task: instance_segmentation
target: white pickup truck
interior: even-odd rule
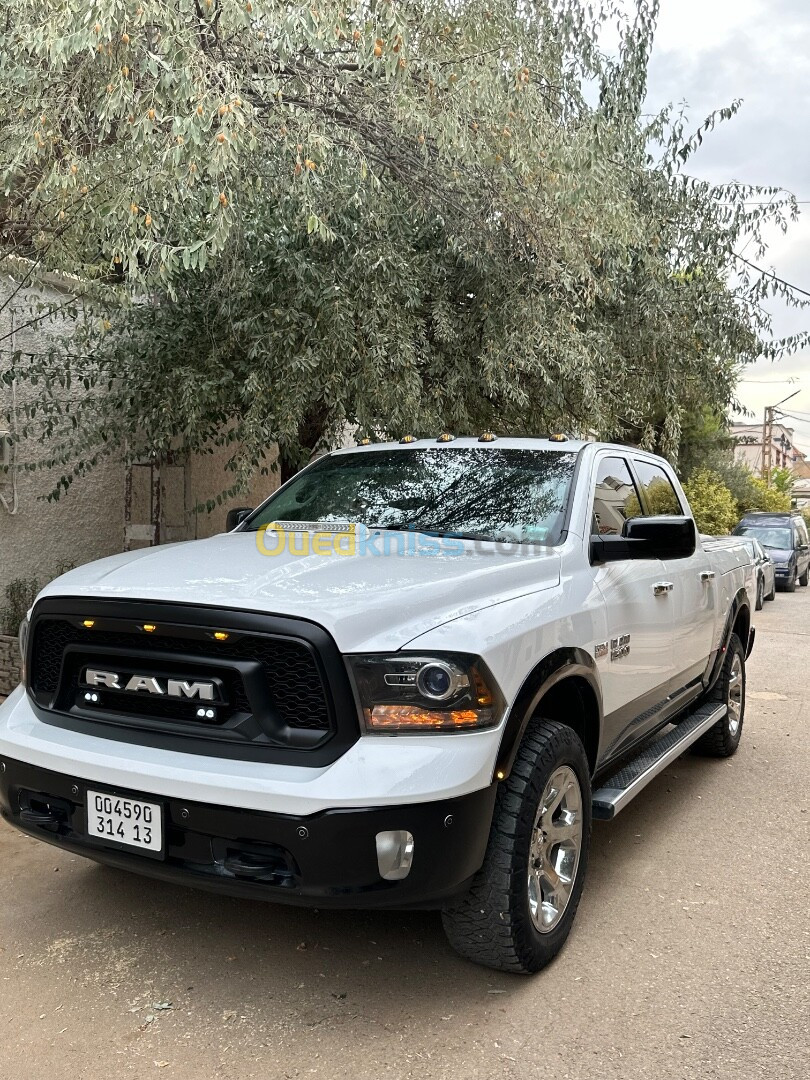
[[[75,853],[155,877],[277,901],[320,906],[439,907],[452,946],[475,962],[515,972],[536,972],[558,952],[571,928],[585,879],[592,817],[610,818],[689,745],[719,757],[735,753],[743,727],[746,659],[752,646],[753,571],[747,546],[734,540],[702,543],[677,478],[664,460],[624,446],[551,439],[498,438],[488,433],[478,438],[412,439],[337,451],[310,464],[256,510],[233,512],[232,531],[206,540],[126,553],[70,571],[41,592],[21,630],[25,681],[0,708],[0,813],[12,826]]]

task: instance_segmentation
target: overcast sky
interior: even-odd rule
[[[778,231],[769,238],[771,247],[763,263],[794,284],[810,291],[810,0],[661,0],[661,16],[651,65],[649,95],[650,106],[685,101],[694,127],[713,109],[742,97],[743,105],[737,116],[711,133],[699,152],[690,160],[690,172],[714,181],[737,181],[787,187],[800,201],[807,200],[801,220],[783,237]],[[761,361],[747,370],[739,387],[739,398],[761,423],[764,405],[775,404],[798,388],[801,392],[783,409],[800,411],[807,419],[785,421],[796,428],[796,442],[810,455],[810,350],[779,362]],[[779,336],[810,328],[810,309],[801,313],[775,305],[775,332]]]

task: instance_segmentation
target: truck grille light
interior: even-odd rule
[[[382,878],[386,880],[402,880],[408,876],[412,865],[415,845],[414,838],[410,832],[403,830],[393,830],[376,833],[376,846],[379,871]]]

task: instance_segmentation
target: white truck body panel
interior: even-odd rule
[[[334,763],[320,769],[209,757],[97,737],[42,723],[21,687],[0,708],[0,754],[98,783],[219,805],[306,815],[331,808],[391,805],[441,799],[480,790],[491,783],[506,714],[539,661],[559,648],[580,649],[594,657],[606,717],[685,673],[705,667],[721,639],[733,598],[754,579],[746,545],[733,541],[700,543],[691,559],[667,561],[653,560],[591,566],[588,555],[594,472],[600,453],[631,455],[661,464],[661,459],[622,447],[568,443],[564,449],[581,452],[564,543],[555,548],[531,547],[518,554],[482,551],[479,542],[458,541],[463,553],[416,558],[406,553],[382,555],[262,555],[254,533],[230,533],[205,540],[122,554],[74,570],[48,585],[41,597],[87,597],[89,611],[96,598],[150,600],[286,615],[311,620],[328,631],[342,653],[451,650],[482,656],[503,694],[507,706],[497,728],[478,732],[389,736],[365,733]],[[597,649],[625,634],[631,637],[626,663],[617,664]],[[501,440],[496,447],[556,448],[545,440]],[[601,736],[600,755],[617,744],[607,724]],[[653,585],[671,580],[673,591],[655,596]],[[478,445],[477,441],[458,439],[452,446]]]

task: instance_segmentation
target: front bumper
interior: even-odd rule
[[[363,808],[327,810],[307,817],[213,805],[102,785],[113,794],[160,802],[164,812],[165,852],[161,861],[87,836],[85,798],[88,781],[2,756],[0,760],[0,816],[25,833],[94,860],[161,879],[246,897],[323,907],[436,907],[449,897],[463,893],[483,861],[493,813],[496,784],[463,796],[434,802]],[[408,877],[398,881],[383,880],[377,862],[375,834],[389,830],[408,830],[414,838],[414,860]]]

